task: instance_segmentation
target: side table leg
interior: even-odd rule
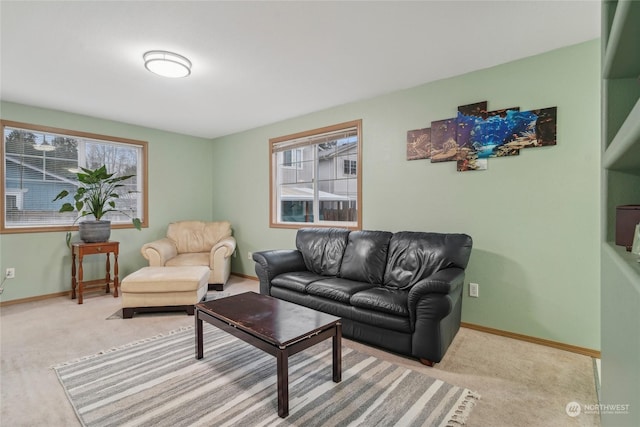
[[[337,383],[341,381],[341,353],[342,355],[341,346],[342,330],[341,323],[336,324],[336,329],[335,334],[332,339],[333,343],[333,381]]]
[[[277,384],[278,406],[278,414],[281,418],[285,418],[289,413],[288,379],[288,352],[284,349],[278,349],[277,354]]]
[[[71,274],[72,278],[71,285],[72,290],[71,291],[71,299],[75,299],[76,297],[76,284],[77,286],[76,277],[76,255],[72,248],[72,267]]]
[[[83,256],[81,253],[78,259],[78,265],[79,263],[78,272],[78,304],[83,304]]]
[[[110,280],[111,282],[110,273],[110,254],[106,252],[106,275],[105,279],[106,283],[106,289],[105,293],[110,293]]]
[[[196,335],[195,339],[196,351],[196,359],[203,359],[203,322],[199,315],[199,311],[197,308],[195,311],[195,323]]]
[[[118,295],[119,278],[118,273],[119,275],[118,266],[118,254],[116,251],[114,254],[114,276],[113,280],[114,292],[114,298],[119,296]]]

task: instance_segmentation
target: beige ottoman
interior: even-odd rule
[[[205,266],[179,266],[174,267],[145,267],[125,277],[121,283],[122,305],[123,318],[132,318],[134,312],[168,311],[179,311],[186,310],[189,315],[194,315],[194,305],[204,299],[208,288],[209,268]]]

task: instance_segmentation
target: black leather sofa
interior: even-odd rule
[[[463,282],[472,247],[472,238],[465,234],[449,234],[418,232],[355,231],[336,228],[304,228],[297,232],[295,249],[254,252],[253,256],[261,293],[319,310],[342,318],[343,336],[418,359],[429,366],[441,360],[460,327]]]

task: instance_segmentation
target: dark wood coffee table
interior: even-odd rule
[[[341,382],[341,345],[342,331],[340,318],[292,303],[252,292],[248,292],[195,305],[196,347],[196,359],[203,359],[203,320],[276,357],[277,361],[277,380],[278,416],[285,418],[289,412],[288,383],[288,357],[329,338],[333,340],[333,382]]]

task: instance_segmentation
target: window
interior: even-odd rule
[[[297,228],[307,226],[327,226],[360,229],[362,216],[361,205],[361,120],[341,124],[271,139],[270,144],[271,203],[270,227]]]
[[[357,161],[353,160],[344,160],[343,163],[343,174],[346,175],[357,175]]]
[[[147,201],[147,142],[138,141],[7,121],[1,121],[3,133],[0,206],[2,211],[0,231],[4,233],[21,232],[72,230],[78,212],[58,213],[59,208],[65,200],[53,202],[56,195],[66,188],[72,194],[76,186],[76,172],[82,167],[93,169],[106,164],[108,172],[117,175],[135,175],[124,183],[117,208],[130,212],[131,217],[140,217],[143,227],[148,226]],[[133,227],[130,217],[120,213],[111,213],[104,217],[112,222],[112,228],[124,228]]]
[[[288,150],[283,152],[283,167],[290,167],[298,169],[302,169],[303,153],[303,149],[294,149]]]

